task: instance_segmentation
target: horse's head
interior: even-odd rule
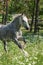
[[[30,28],[30,26],[28,22],[28,18],[23,14],[22,15],[22,24],[28,31]]]
[[[23,14],[17,14],[15,15],[14,15],[13,19],[14,17],[14,19],[12,23],[15,24],[19,29],[20,25],[23,25],[25,29],[26,28],[28,31],[30,28],[30,26],[28,22],[28,18]]]

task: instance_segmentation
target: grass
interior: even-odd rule
[[[30,33],[26,32],[25,33],[23,32],[25,38],[27,42],[25,50],[28,52],[28,57],[25,57],[24,55],[18,47],[11,41],[8,43],[8,53],[5,52],[3,48],[3,44],[1,40],[0,43],[0,65],[43,65],[43,36],[40,35],[38,40],[38,35],[34,35]]]

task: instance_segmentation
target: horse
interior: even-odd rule
[[[20,28],[22,27],[20,26],[25,26],[23,27],[27,29],[25,30],[29,30],[30,28],[29,24],[28,23],[28,19],[25,14],[17,14],[17,15],[12,22],[9,23],[5,25],[0,25],[0,40],[2,40],[4,44],[4,49],[7,53],[7,41],[10,40],[14,42],[21,50],[25,53],[25,52],[22,46],[19,41],[20,38],[25,44],[26,42],[22,34],[22,32]]]

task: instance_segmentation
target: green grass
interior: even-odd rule
[[[43,36],[40,35],[38,40],[38,35],[32,35],[31,33],[25,32],[26,33],[23,32],[24,35],[27,42],[25,50],[28,52],[28,57],[25,57],[23,53],[21,51],[14,43],[10,41],[8,44],[8,53],[5,52],[3,48],[3,44],[1,40],[0,43],[0,65],[43,65]]]

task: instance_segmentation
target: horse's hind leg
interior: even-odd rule
[[[5,41],[3,41],[4,45],[4,49],[7,53],[7,42]]]

